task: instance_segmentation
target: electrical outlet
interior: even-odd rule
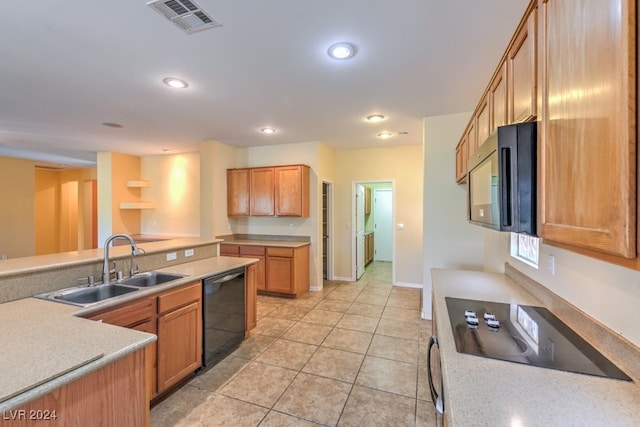
[[[294,224],[290,223],[292,224],[289,224],[289,230],[293,230],[294,228]]]
[[[186,249],[184,252],[184,256],[186,257],[190,257],[194,255],[194,249]]]
[[[176,260],[177,258],[177,253],[175,252],[170,252],[172,253],[167,253],[166,258],[167,262],[168,261]]]

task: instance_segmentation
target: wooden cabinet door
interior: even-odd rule
[[[294,283],[293,258],[280,256],[267,256],[266,263],[266,291],[288,294],[294,294]]]
[[[485,97],[481,102],[478,110],[476,115],[477,137],[477,143],[478,147],[487,139],[490,133],[490,110],[488,101],[489,97]]]
[[[478,141],[476,129],[476,121],[473,117],[467,128],[466,133],[466,137],[468,149],[467,162],[468,158],[476,152],[478,147]]]
[[[308,167],[300,165],[275,167],[275,215],[282,216],[309,216],[309,174]]]
[[[603,0],[590,2],[574,0],[550,0],[542,3],[541,16],[541,36],[542,118],[539,131],[539,205],[540,235],[546,240],[556,241],[628,258],[636,257],[636,97],[635,2],[628,0]]]
[[[255,246],[240,246],[240,256],[243,257],[256,258],[260,260],[255,266],[255,281],[257,290],[265,290],[265,265],[266,261],[265,252],[265,246]]]
[[[527,19],[526,23],[517,34],[507,56],[509,83],[508,95],[509,99],[509,124],[513,123],[529,121],[536,117],[537,67],[537,54],[536,50],[537,32],[537,8],[534,8]],[[568,27],[566,31],[572,31]],[[567,49],[572,45],[568,44]]]
[[[464,136],[458,144],[456,148],[456,181],[459,185],[466,182],[468,155],[468,142],[467,135],[466,132]]]
[[[364,209],[364,214],[367,215],[371,214],[372,208],[372,192],[371,187],[364,186],[364,190],[365,188]]]
[[[248,216],[250,213],[250,177],[248,169],[231,169],[227,171],[227,206],[228,216]]]
[[[245,283],[245,293],[246,297],[245,300],[245,337],[247,337],[252,329],[256,327],[257,321],[257,299],[256,276],[256,264],[252,264],[246,268]]]
[[[507,70],[506,63],[502,63],[498,70],[500,70],[496,75],[490,86],[489,91],[491,114],[490,113],[491,123],[489,131],[489,134],[493,133],[500,126],[506,125],[508,121],[507,110]]]
[[[270,168],[254,168],[250,169],[250,215],[255,216],[272,216],[275,214],[274,203],[274,168],[268,167]]]
[[[157,380],[158,392],[162,392],[192,373],[201,366],[202,352],[202,321],[201,302],[197,301],[158,317],[158,352],[157,363],[158,367]]]

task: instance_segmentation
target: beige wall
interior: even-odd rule
[[[35,203],[34,194],[35,190],[34,161],[0,157],[0,200],[2,204],[0,211],[0,257],[14,258],[34,255],[35,250],[34,207]]]
[[[226,170],[232,168],[239,167],[237,158],[238,154],[238,148],[216,141],[209,141],[200,143],[200,236],[210,238],[217,236],[232,234],[227,214]]]
[[[455,184],[455,148],[470,117],[470,112],[425,118],[423,123],[424,131],[424,234],[423,239],[424,253],[423,273],[424,279],[422,316],[431,319],[431,268],[444,268],[482,270],[485,250],[483,243],[483,228],[469,224],[466,218],[466,186]]]
[[[34,223],[35,229],[35,255],[40,255],[60,252],[60,240],[59,242],[60,230],[59,220],[60,212],[60,174],[56,171],[35,169],[35,219]]]
[[[352,227],[353,186],[355,182],[389,181],[393,183],[394,249],[394,273],[395,283],[400,284],[422,286],[422,244],[423,180],[422,147],[418,145],[335,151],[335,183],[334,210],[335,242],[334,260],[335,276],[346,280],[352,278],[352,254],[354,239]],[[394,229],[398,223],[404,224],[404,230]]]
[[[145,209],[140,211],[140,232],[144,234],[179,236],[200,236],[200,153],[183,153],[183,154],[150,156],[140,158],[140,179],[150,181],[150,187],[140,189],[140,200],[155,203],[155,209]]]

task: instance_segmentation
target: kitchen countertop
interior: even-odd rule
[[[293,248],[297,248],[305,246],[310,245],[310,241],[289,241],[285,240],[251,239],[226,239],[222,242],[219,243],[222,245],[244,245],[263,246],[276,247]]]
[[[444,385],[445,412],[449,426],[489,425],[494,426],[565,426],[569,425],[636,426],[640,417],[640,388],[636,383],[532,366],[458,353],[456,349],[445,300],[446,296],[462,298],[542,306],[543,304],[503,274],[466,271],[432,269],[432,276],[434,299],[434,309]]]
[[[258,259],[228,257],[214,257],[155,270],[185,275],[187,277],[163,284],[138,290],[88,307],[82,307],[34,298],[28,298],[0,304],[0,334],[3,344],[2,356],[0,360],[0,370],[3,374],[0,384],[0,411],[14,409],[55,389],[104,366],[155,341],[155,335],[84,319],[80,317],[99,310],[182,285],[220,272],[254,263]]]
[[[55,268],[99,262],[103,260],[104,250],[100,248],[35,256],[15,258],[0,260],[0,279],[4,277],[19,274],[28,274],[40,271],[44,271]],[[212,239],[194,237],[171,240],[148,242],[139,244],[138,247],[144,250],[146,254],[151,254],[159,252],[181,248],[188,248],[214,244],[223,241],[220,239]],[[111,257],[128,255],[131,251],[127,246],[116,246],[110,248]]]

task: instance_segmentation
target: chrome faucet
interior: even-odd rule
[[[110,283],[111,275],[109,268],[109,245],[115,240],[119,238],[125,239],[130,243],[132,251],[131,254],[132,259],[130,271],[130,276],[134,275],[133,274],[133,256],[139,254],[139,251],[133,238],[125,234],[113,234],[106,239],[104,246],[104,253],[102,281],[103,284],[107,284]]]

